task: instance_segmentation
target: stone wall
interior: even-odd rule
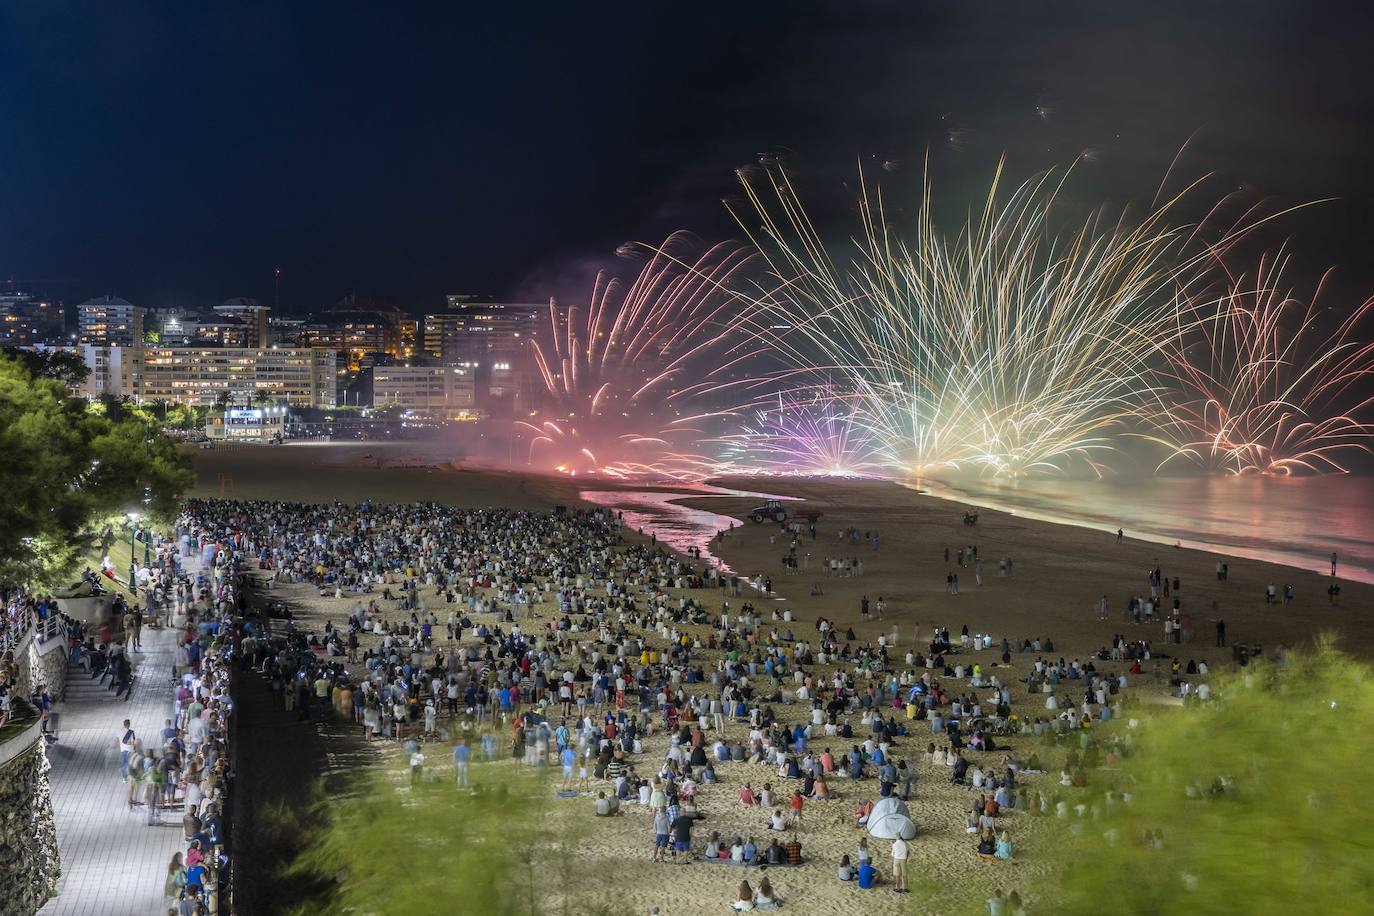
[[[69,664],[69,655],[65,638],[60,637],[41,644],[36,640],[31,644],[30,652],[33,656],[34,668],[31,676],[35,685],[45,684],[53,701],[64,700]]]
[[[32,916],[55,893],[60,865],[48,778],[49,768],[43,738],[39,733],[36,712],[29,710],[33,725],[10,735],[0,748],[0,808],[0,916]]]

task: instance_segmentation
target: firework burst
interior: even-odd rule
[[[1374,425],[1368,417],[1374,396],[1369,394],[1374,373],[1374,344],[1355,339],[1374,307],[1374,299],[1367,300],[1339,321],[1318,305],[1327,277],[1323,277],[1312,297],[1305,302],[1292,295],[1283,278],[1289,259],[1283,253],[1262,259],[1253,279],[1238,276],[1211,320],[1180,331],[1166,346],[1167,361],[1153,409],[1141,412],[1154,426],[1147,438],[1165,445],[1171,453],[1159,467],[1181,462],[1234,474],[1291,475],[1296,473],[1345,472],[1348,457],[1374,452]]]
[[[829,392],[817,392],[808,397],[778,394],[774,401],[758,408],[737,432],[721,438],[725,447],[720,462],[738,473],[780,474],[816,476],[881,476],[887,473],[885,463],[868,428],[851,398]]]
[[[984,202],[951,237],[934,226],[928,180],[910,240],[895,233],[879,187],[866,184],[859,205],[862,229],[848,258],[832,258],[783,169],[740,176],[752,209],[735,216],[767,259],[771,286],[747,320],[760,345],[784,355],[805,387],[808,374],[822,374],[852,393],[853,423],[868,429],[885,464],[913,475],[960,468],[998,476],[1062,470],[1078,460],[1095,469],[1127,420],[1134,417],[1161,338],[1176,332],[1202,256],[1183,256],[1196,230],[1169,224],[1169,215],[1182,193],[1130,224],[1095,212],[1070,232],[1054,234],[1049,219],[1064,178],[1045,173],[999,199],[1000,166]],[[1234,231],[1211,244],[1216,252],[1236,236]]]
[[[687,450],[703,434],[702,423],[714,415],[714,411],[692,411],[683,391],[694,390],[700,363],[710,351],[727,349],[735,304],[732,289],[752,257],[741,245],[718,244],[693,259],[687,254],[694,246],[685,233],[675,233],[657,247],[636,246],[649,257],[637,276],[628,283],[599,271],[587,304],[562,308],[550,299],[548,331],[532,342],[533,358],[545,388],[546,414],[518,424],[530,441],[530,461],[570,472],[594,472],[622,477],[651,475],[686,479],[702,475],[708,460]]]

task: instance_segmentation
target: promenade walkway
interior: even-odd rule
[[[130,700],[116,699],[113,693],[78,669],[71,672],[66,699],[60,708],[59,741],[47,748],[52,767],[50,781],[62,867],[57,896],[40,910],[41,916],[161,916],[167,912],[162,890],[167,862],[183,845],[179,808],[163,812],[163,825],[147,826],[144,809],[127,807],[127,791],[119,776],[119,737],[126,717],[146,747],[160,747],[163,722],[173,714],[172,675],[175,639],[174,631],[143,629],[141,653],[135,653],[135,682]]]

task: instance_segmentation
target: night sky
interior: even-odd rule
[[[1341,199],[1284,221],[1273,241],[1291,236],[1306,265],[1338,264],[1349,288],[1374,291],[1367,227],[1374,214],[1374,81],[1368,76],[1373,15],[1365,4],[1092,2],[574,3],[74,3],[10,0],[0,16],[0,274],[36,283],[71,301],[110,291],[148,306],[209,306],[236,294],[272,301],[272,268],[283,267],[282,300],[288,312],[313,310],[351,292],[388,300],[413,313],[439,309],[447,292],[526,298],[581,294],[587,273],[628,239],[651,241],[680,226],[712,241],[735,233],[720,197],[733,193],[734,169],[770,152],[783,155],[822,214],[848,198],[856,161],[900,163],[883,181],[912,202],[926,148],[941,198],[961,206],[985,184],[1001,153],[1016,179],[1091,151],[1071,192],[1079,202],[1146,200],[1190,135],[1177,175],[1216,172],[1212,196],[1237,188],[1279,206],[1330,195]]]

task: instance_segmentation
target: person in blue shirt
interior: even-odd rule
[[[858,887],[862,889],[872,889],[877,882],[878,876],[876,868],[869,861],[865,861],[860,864],[857,872],[858,878]]]
[[[576,760],[576,752],[569,746],[565,745],[561,750],[560,755],[563,771],[563,791],[572,791],[573,779],[574,767]]]
[[[468,786],[468,765],[471,752],[465,741],[461,740],[455,746],[453,751],[456,774],[456,786]]]

